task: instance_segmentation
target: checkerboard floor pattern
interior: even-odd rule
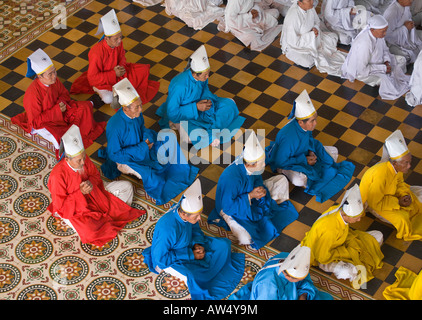
[[[219,32],[215,23],[210,24],[202,30],[196,31],[188,27],[178,18],[166,16],[164,7],[157,5],[145,8],[129,0],[119,1],[98,0],[91,3],[67,19],[67,28],[48,31],[1,63],[0,68],[0,113],[9,118],[23,111],[23,96],[32,79],[25,78],[27,57],[38,48],[42,48],[54,61],[60,79],[68,89],[76,78],[87,69],[89,49],[99,40],[95,34],[99,18],[114,7],[121,25],[127,61],[151,65],[151,78],[160,82],[160,90],[154,99],[144,106],[143,116],[147,127],[159,131],[158,118],[155,114],[158,107],[165,101],[170,80],[185,68],[188,58],[201,44],[205,44],[209,56],[212,73],[209,82],[211,90],[219,96],[234,98],[241,113],[246,119],[242,129],[265,129],[266,136],[265,145],[275,139],[278,130],[285,124],[293,102],[303,89],[307,90],[318,112],[318,124],[313,135],[324,144],[336,146],[339,151],[339,161],[347,159],[355,164],[356,168],[353,178],[347,187],[360,180],[364,171],[380,160],[383,140],[396,129],[402,130],[413,156],[411,172],[406,177],[407,184],[420,185],[422,180],[422,107],[410,108],[402,97],[394,101],[382,101],[378,95],[378,90],[358,81],[352,83],[339,78],[320,73],[314,68],[307,70],[293,64],[281,52],[278,37],[268,48],[261,52],[251,51],[230,34]],[[385,256],[383,268],[375,273],[375,278],[368,283],[364,292],[376,299],[383,299],[382,292],[386,286],[394,282],[394,272],[403,265],[418,273],[422,266],[422,241],[406,242],[395,238],[395,229],[368,214],[354,228],[365,230],[380,230],[385,235],[382,250]],[[280,236],[268,245],[277,250],[289,251],[295,247],[323,211],[341,199],[344,190],[322,204],[316,202],[314,198],[304,193],[303,189],[291,186],[290,198],[299,212],[299,219],[287,227]],[[199,164],[205,207],[208,212],[213,209],[218,177],[227,165],[216,163],[224,157],[234,160],[236,140],[230,147],[205,151],[200,154],[200,158],[213,160],[213,164]],[[74,100],[95,100],[95,117],[97,121],[107,120],[116,112],[102,103],[97,95],[76,95]],[[96,152],[107,144],[103,133],[87,151],[92,158],[102,162]],[[267,169],[263,178],[269,178],[273,174]]]

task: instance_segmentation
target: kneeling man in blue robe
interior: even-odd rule
[[[181,200],[168,211],[156,224],[153,236],[152,245],[143,251],[144,261],[152,272],[157,273],[164,271],[184,281],[187,285],[192,299],[197,300],[225,299],[236,287],[244,275],[245,257],[243,253],[235,253],[231,251],[231,243],[228,239],[205,236],[200,227],[198,222],[201,218],[201,214],[203,210],[202,194],[200,181],[196,180],[186,191]]]
[[[344,161],[337,163],[338,152],[337,148],[330,146],[325,147],[317,140],[313,138],[312,133],[316,126],[317,122],[317,113],[306,90],[304,90],[297,98],[294,103],[292,111],[289,117],[290,121],[278,132],[275,142],[271,142],[266,149],[267,163],[271,168],[273,172],[281,173],[285,175],[294,186],[305,187],[305,192],[311,195],[315,195],[318,202],[324,202],[343,189],[349,182],[352,177],[355,168],[354,164],[348,161]]]
[[[161,128],[170,128],[179,130],[182,141],[192,142],[197,151],[210,145],[217,147],[221,143],[229,142],[243,124],[245,118],[239,115],[239,111],[233,99],[219,97],[209,91],[208,80],[210,73],[210,66],[205,46],[201,45],[190,57],[190,61],[186,69],[181,73],[171,80],[168,91],[168,96],[166,102],[160,106],[156,113],[161,118],[159,122]]]
[[[232,232],[242,245],[249,245],[255,249],[259,249],[278,236],[286,226],[298,218],[298,212],[288,198],[289,185],[287,179],[283,176],[277,176],[275,180],[271,178],[264,182],[261,175],[265,167],[265,153],[253,130],[247,139],[243,153],[230,165],[225,169],[218,180],[214,210],[209,215],[208,222],[222,227]],[[279,195],[284,192],[284,196]]]
[[[122,107],[109,120],[106,127],[107,145],[106,152],[102,151],[99,155],[104,157],[108,160],[102,165],[102,170],[108,179],[114,179],[122,173],[134,175],[142,180],[144,188],[148,195],[155,199],[157,206],[166,203],[177,196],[193,183],[198,173],[199,169],[189,164],[179,146],[176,134],[171,130],[161,130],[158,134],[154,131],[145,127],[142,111],[142,102],[137,92],[129,81],[125,78],[113,86],[114,93],[118,96],[118,100]]]
[[[282,252],[267,261],[257,274],[253,281],[244,286],[239,290],[228,298],[230,300],[334,300],[330,294],[318,290],[314,285],[309,274],[311,253],[310,248],[299,244],[299,245],[289,253]]]

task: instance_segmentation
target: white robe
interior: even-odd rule
[[[414,64],[413,72],[412,73],[409,84],[410,86],[410,91],[406,94],[405,99],[408,105],[412,106],[421,105],[422,103],[422,51],[421,51],[418,56]]]
[[[356,36],[359,32],[353,26],[353,18],[356,16],[350,14],[351,9],[355,6],[354,0],[323,0],[321,8],[321,18],[329,30],[336,33],[339,37],[339,42],[348,46]]]
[[[341,76],[341,67],[346,57],[346,53],[337,50],[337,44],[338,38],[335,33],[322,31],[320,27],[320,20],[314,8],[306,11],[302,9],[295,2],[290,8],[284,20],[283,28],[280,40],[281,48],[287,58],[297,64],[306,68],[310,68],[315,65],[319,72],[337,76]],[[318,29],[319,35],[316,37],[312,28]]]
[[[413,63],[422,48],[421,31],[414,28],[409,30],[404,26],[404,22],[412,20],[412,15],[410,11],[410,6],[404,7],[400,5],[397,1],[394,1],[386,10],[383,15],[388,22],[389,26],[386,34],[385,39],[390,48],[390,51],[394,54],[403,55],[406,59],[408,63]]]
[[[164,4],[166,12],[169,16],[173,15],[185,22],[187,26],[192,28],[196,30],[200,30],[210,23],[217,19],[221,19],[224,15],[225,11],[223,7],[219,7],[220,4],[222,4],[222,0],[164,0]]]
[[[282,25],[278,25],[278,21],[277,19],[280,13],[277,9],[265,9],[265,6],[260,6],[260,1],[252,0],[228,0],[225,11],[224,20],[219,22],[218,30],[226,32],[230,32],[242,42],[246,46],[250,46],[250,50],[261,51],[270,45],[281,31],[282,29]],[[259,16],[252,20],[251,8],[259,11]]]
[[[358,5],[363,5],[369,11],[375,14],[383,14],[386,9],[390,4],[390,3],[395,0],[355,0],[355,4]]]
[[[359,33],[352,43],[351,48],[342,67],[342,77],[347,79],[352,82],[356,79],[366,83],[371,86],[380,85],[379,94],[382,99],[390,100],[394,100],[398,98],[408,91],[409,87],[409,76],[404,74],[403,70],[397,62],[396,57],[390,53],[384,38],[375,38],[368,27]],[[386,60],[390,63],[392,70],[390,74],[386,74]],[[401,65],[404,66],[405,62],[403,57],[397,56],[401,58]]]
[[[412,14],[412,18],[415,24],[416,25],[418,26],[422,25],[422,0],[413,0],[412,4],[410,9]]]
[[[152,6],[157,4],[163,1],[164,0],[133,0],[133,2],[140,4],[144,6]]]

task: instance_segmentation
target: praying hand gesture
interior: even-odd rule
[[[406,22],[405,20],[404,25],[408,30],[410,30],[414,28],[414,22],[411,20],[407,21]]]
[[[202,260],[205,256],[205,251],[204,247],[198,244],[195,244],[193,248],[194,259],[195,258],[197,260]]]
[[[319,33],[318,29],[314,27],[315,28],[312,28],[313,33],[314,31],[315,37],[318,37]]]
[[[399,198],[399,205],[403,207],[407,207],[411,205],[412,201],[412,199],[410,195],[405,195]]]
[[[115,71],[117,77],[119,77],[123,76],[126,72],[125,68],[123,66],[117,65],[118,66],[114,67],[114,71]]]
[[[148,138],[147,140],[146,138],[145,143],[147,143],[149,149],[151,149],[154,143],[151,143]]]
[[[210,109],[212,105],[212,101],[210,100],[201,100],[196,103],[198,111],[206,111]]]
[[[314,166],[317,161],[317,157],[316,155],[313,151],[309,151],[308,156],[306,156],[308,165]]]
[[[93,187],[92,183],[88,180],[84,181],[80,184],[80,190],[85,196],[85,194],[89,194],[92,191]]]
[[[254,19],[258,17],[259,16],[259,12],[255,9],[252,9],[250,12],[252,16],[252,19]]]
[[[260,186],[256,187],[249,193],[250,200],[251,199],[256,198],[254,199],[259,199],[265,196],[266,196],[266,189],[264,187]]]
[[[65,112],[67,109],[67,107],[65,103],[61,101],[60,103],[59,101],[59,105],[61,112]]]

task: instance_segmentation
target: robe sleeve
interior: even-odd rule
[[[201,229],[200,228],[199,223],[197,223],[192,226],[192,243],[195,244],[199,244],[201,245],[205,243],[206,242],[205,237]]]
[[[116,73],[113,68],[109,70],[103,70],[104,64],[104,58],[101,53],[101,47],[94,46],[89,53],[89,62],[87,74],[88,80],[91,86],[108,85],[112,86],[117,82],[117,78]]]
[[[162,226],[158,227],[158,225],[154,232],[154,238],[151,249],[153,257],[154,262],[159,268],[164,269],[173,265],[178,262],[189,261],[194,260],[194,255],[192,250],[193,249],[189,247],[173,249],[173,244],[177,242],[177,233],[175,229],[169,230],[162,230]]]
[[[272,278],[271,280],[266,279],[266,281],[259,281],[253,288],[253,296],[254,300],[285,300],[287,299],[287,295],[285,293],[285,288],[277,285],[276,281]]]
[[[276,139],[276,143],[271,155],[271,166],[274,168],[286,168],[294,165],[307,166],[307,161],[306,154],[302,153],[296,154],[297,146],[298,141],[293,137],[282,133],[284,132],[280,132]]]
[[[106,134],[107,138],[107,153],[109,158],[113,161],[117,163],[140,162],[144,161],[149,155],[149,149],[148,145],[144,141],[134,145],[123,146],[123,142],[125,139],[124,125],[119,122],[115,124],[113,121],[113,126],[107,126]],[[145,128],[141,129],[145,131]]]
[[[23,103],[28,117],[28,122],[36,129],[40,129],[45,127],[45,123],[59,121],[57,120],[63,121],[63,114],[60,108],[58,103],[52,101],[51,105],[44,105],[45,102],[42,98],[41,94],[37,93],[36,84],[34,83],[30,88],[24,95]]]
[[[49,179],[48,184],[48,188],[50,191],[54,210],[56,210],[61,217],[67,219],[71,218],[75,215],[84,211],[87,207],[87,203],[85,198],[79,188],[79,184],[74,181],[66,181],[64,174],[61,174],[61,168],[57,168],[60,170],[53,170],[52,174]],[[75,182],[77,185],[76,187]]]
[[[388,210],[400,210],[399,200],[396,195],[388,194],[387,195],[385,191],[387,182],[385,178],[380,177],[378,178],[372,179],[372,182],[370,188],[368,188],[367,197],[366,195],[367,201],[369,206],[377,212]]]
[[[397,188],[396,193],[397,197],[401,197],[405,195],[410,195],[411,193],[411,191],[409,185],[404,182],[403,176],[402,174],[398,177],[397,182]]]
[[[167,113],[169,120],[175,123],[179,123],[184,120],[195,120],[199,118],[199,113],[197,108],[196,101],[191,102],[187,104],[182,104],[185,98],[185,87],[179,84],[175,84],[169,88],[169,91],[167,101]]]
[[[299,296],[305,293],[307,294],[307,300],[314,300],[315,297],[317,292],[315,291],[317,290],[314,285],[309,275],[306,278],[298,282],[297,287],[297,295]]]

